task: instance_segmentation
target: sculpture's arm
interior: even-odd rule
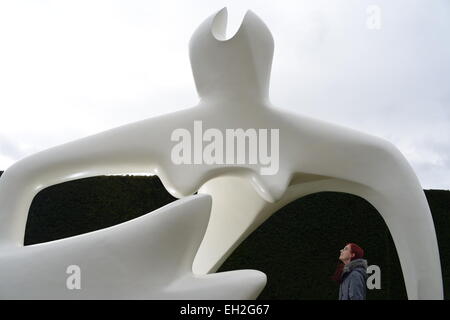
[[[42,151],[18,161],[5,171],[0,181],[0,245],[11,244],[22,245],[23,241],[27,216],[30,205],[35,195],[45,187],[71,180],[99,175],[140,172],[152,172],[155,168],[153,161],[157,156],[157,150],[150,129],[152,124],[147,121],[144,127],[144,122],[127,125]],[[147,132],[142,131],[147,128]]]
[[[400,261],[409,299],[443,299],[442,277],[437,239],[430,209],[422,187],[414,171],[402,153],[391,143],[386,140],[362,134],[348,135],[339,143],[333,140],[337,135],[337,130],[335,136],[327,140],[332,144],[327,144],[323,150],[326,157],[316,157],[316,166],[321,167],[319,172],[330,178],[304,184],[303,194],[324,191],[331,191],[344,192],[357,195],[366,200],[374,206],[383,218],[392,236]]]

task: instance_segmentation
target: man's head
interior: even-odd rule
[[[360,247],[357,245],[353,243],[348,243],[344,248],[340,250],[340,255],[339,260],[340,260],[345,264],[349,263],[351,260],[358,259],[362,258],[364,255],[364,250]]]

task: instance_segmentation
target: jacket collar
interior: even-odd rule
[[[345,264],[343,271],[344,273],[349,272],[355,269],[356,268],[363,268],[365,271],[368,267],[367,260],[363,259],[356,259],[351,261],[346,265]]]

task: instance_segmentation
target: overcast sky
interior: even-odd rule
[[[236,31],[247,9],[251,9],[264,20],[274,36],[275,48],[271,87],[272,102],[281,108],[343,125],[387,139],[396,145],[413,166],[424,188],[450,189],[450,0],[404,0],[368,1],[363,0],[221,1],[206,0],[202,1],[42,1],[0,0],[0,170],[4,170],[17,160],[40,150],[131,122],[196,105],[197,97],[188,58],[188,42],[192,33],[205,18],[226,5],[229,13],[229,37]]]

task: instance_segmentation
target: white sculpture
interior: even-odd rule
[[[273,39],[265,24],[249,10],[237,32],[230,40],[225,38],[227,11],[223,9],[204,21],[195,32],[190,43],[191,64],[200,101],[195,107],[130,124],[46,150],[17,162],[6,171],[0,180],[0,298],[157,298],[168,299],[188,298],[255,299],[265,285],[265,275],[253,269],[213,274],[237,246],[268,217],[289,202],[308,194],[323,191],[345,192],[357,195],[369,201],[383,217],[391,233],[399,255],[409,299],[443,299],[443,291],[439,255],[433,222],[425,195],[413,170],[398,149],[385,140],[336,125],[279,110],[272,106],[268,96],[273,47]],[[96,175],[129,173],[150,172],[157,175],[171,194],[181,199],[150,214],[113,227],[65,239],[23,247],[24,231],[29,207],[34,196],[45,187],[62,182]],[[66,267],[77,264],[82,269],[82,290],[66,289]],[[257,148],[239,153],[239,144],[235,155],[230,153],[228,132],[245,142],[257,141]],[[211,201],[211,215],[205,232]],[[200,195],[189,196],[198,190]],[[211,142],[204,148],[204,140]],[[271,132],[270,146],[267,136]]]

